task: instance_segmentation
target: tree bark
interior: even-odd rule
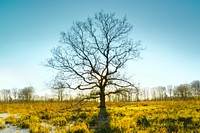
[[[100,89],[100,104],[99,108],[106,108],[105,103],[105,94],[104,89]]]

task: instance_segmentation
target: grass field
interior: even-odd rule
[[[108,132],[115,133],[144,133],[148,132],[152,133],[156,132],[169,133],[176,132],[181,133],[185,132],[194,133],[200,132],[200,101],[194,100],[189,100],[187,101],[165,101],[127,102],[117,102],[107,103],[107,109],[100,109],[96,107],[100,104],[99,103],[89,102],[83,104],[79,104],[70,102],[56,103],[41,102],[35,103],[20,103],[4,104],[0,104],[0,113],[9,113],[8,117],[4,118],[0,118],[0,132],[9,124],[13,126],[24,129],[29,129],[29,132],[34,133],[87,133],[100,132],[104,133]]]

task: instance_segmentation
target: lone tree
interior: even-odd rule
[[[132,25],[128,24],[126,17],[119,19],[115,18],[115,13],[107,14],[103,12],[97,12],[93,18],[88,17],[85,22],[78,21],[73,23],[72,27],[66,32],[62,32],[61,35],[60,45],[51,50],[53,57],[48,60],[46,65],[59,71],[63,73],[62,80],[65,81],[66,87],[72,89],[87,90],[91,90],[90,94],[87,98],[100,98],[100,108],[105,108],[105,98],[107,95],[120,93],[125,91],[129,88],[134,88],[134,84],[128,81],[125,77],[121,76],[119,72],[123,69],[126,63],[130,60],[135,60],[140,58],[140,52],[142,49],[140,42],[133,42],[128,36],[132,29]]]

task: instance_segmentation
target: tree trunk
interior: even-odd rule
[[[101,89],[100,92],[100,106],[98,107],[102,108],[106,108],[105,103],[105,94],[104,89]]]
[[[61,102],[63,102],[63,93],[61,89]]]

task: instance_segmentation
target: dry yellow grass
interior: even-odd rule
[[[114,132],[119,133],[148,132],[161,132],[165,133],[180,132],[200,132],[200,101],[192,100],[187,101],[163,101],[155,102],[157,101],[135,102],[119,102],[107,103],[106,113],[108,117],[101,119],[99,114],[101,109],[97,108],[98,103],[90,102],[84,104],[68,103],[47,103],[43,102],[35,103],[22,103],[4,104],[0,104],[0,109],[2,113],[8,113],[11,115],[6,119],[0,118],[3,122],[15,125],[21,128],[29,128],[29,131],[33,133],[40,132],[48,133],[49,132],[55,132],[59,133],[66,132],[84,132],[88,133],[99,132]]]

